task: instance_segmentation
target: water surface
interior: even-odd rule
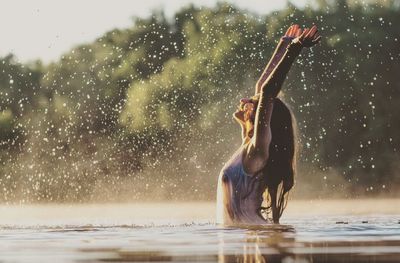
[[[400,262],[400,214],[396,205],[398,200],[384,201],[390,208],[377,208],[378,213],[359,210],[367,201],[360,201],[358,208],[350,208],[346,212],[342,205],[338,210],[333,203],[325,202],[331,210],[318,209],[318,202],[294,203],[282,219],[283,224],[275,226],[244,226],[237,228],[215,226],[214,221],[214,204],[210,203],[122,204],[70,206],[66,205],[10,206],[1,206],[0,233],[0,262],[140,262],[146,261],[159,262],[172,261],[185,262],[190,261],[213,262]],[[313,209],[307,214],[298,212],[305,209]],[[323,208],[324,201],[319,201]],[[369,203],[373,207],[376,203]]]

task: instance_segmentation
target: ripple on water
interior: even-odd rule
[[[219,227],[211,223],[157,224],[111,224],[51,225],[22,226],[4,225],[0,227],[0,262],[18,262],[49,261],[56,258],[58,262],[82,262],[152,261],[172,261],[245,262],[400,262],[400,228],[397,215],[383,216],[312,217],[288,218],[283,225],[259,226]]]

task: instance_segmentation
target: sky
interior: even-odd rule
[[[2,11],[0,17],[0,32],[2,40],[0,46],[0,57],[12,53],[22,62],[27,62],[39,59],[46,63],[57,60],[63,54],[76,45],[93,41],[106,32],[116,28],[126,28],[132,25],[132,17],[148,17],[153,10],[163,9],[169,18],[177,11],[193,2],[193,0],[100,0],[28,0],[2,0]],[[265,14],[283,8],[287,2],[282,0],[229,0],[228,2],[257,14]],[[201,0],[201,6],[216,6],[216,0]],[[305,4],[306,0],[293,1],[297,5]]]

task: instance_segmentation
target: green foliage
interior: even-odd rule
[[[0,170],[0,187],[5,190],[0,197],[6,201],[59,201],[118,200],[114,193],[122,188],[129,192],[128,198],[209,199],[214,196],[216,176],[223,164],[240,143],[238,128],[231,118],[240,97],[253,95],[255,82],[270,56],[278,39],[290,24],[310,25],[316,23],[319,27],[324,40],[311,51],[304,51],[284,84],[284,98],[292,108],[298,123],[301,146],[299,185],[313,181],[325,191],[345,189],[352,189],[353,193],[378,192],[394,189],[390,186],[400,182],[397,171],[399,159],[400,123],[396,114],[400,97],[399,58],[399,6],[394,2],[387,1],[385,5],[361,5],[352,2],[318,1],[316,8],[297,9],[293,4],[283,10],[261,17],[250,14],[226,4],[219,4],[214,8],[185,8],[169,19],[158,13],[148,18],[135,20],[131,28],[109,32],[92,43],[76,47],[61,57],[59,61],[43,67],[38,61],[35,65],[18,64],[11,55],[0,60]]]

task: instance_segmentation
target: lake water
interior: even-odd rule
[[[153,203],[131,204],[55,205],[0,206],[0,262],[141,262],[145,261],[160,262],[170,261],[185,262],[191,261],[210,262],[400,262],[400,211],[399,200],[392,200],[314,201],[304,201],[290,202],[280,225],[272,226],[245,226],[238,228],[225,228],[214,225],[215,209],[214,203]]]

